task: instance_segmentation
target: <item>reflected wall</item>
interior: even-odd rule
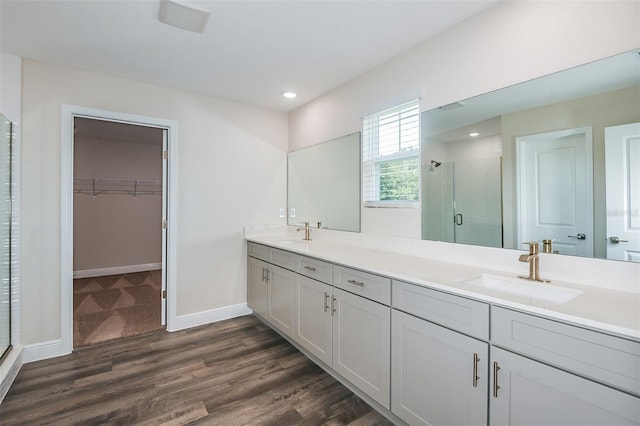
[[[304,222],[309,222],[312,227],[320,227],[337,230],[360,232],[360,174],[361,166],[360,131],[339,138],[293,152],[288,153],[288,225],[299,225]]]

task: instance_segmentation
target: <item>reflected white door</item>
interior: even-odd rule
[[[593,226],[592,145],[592,127],[586,127],[526,136],[516,138],[517,144],[518,216],[518,243],[548,239],[553,240],[553,248],[563,254],[592,257],[594,253]]]
[[[640,262],[640,122],[605,128],[606,199],[607,215],[607,258],[610,259]]]

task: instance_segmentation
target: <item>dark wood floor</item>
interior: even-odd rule
[[[80,349],[70,355],[24,365],[9,392],[0,406],[0,425],[68,424],[138,424],[147,425],[170,424],[260,425],[386,425],[391,423],[299,352],[284,339],[252,316],[248,316],[172,333],[162,331]]]

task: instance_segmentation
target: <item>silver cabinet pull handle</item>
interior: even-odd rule
[[[474,363],[473,368],[473,387],[477,387],[477,383],[480,377],[478,375],[478,364],[480,360],[480,359],[477,353],[474,353],[473,362]]]
[[[337,300],[335,296],[332,297],[331,308],[331,315],[333,316],[336,311],[335,304],[336,300]]]
[[[621,242],[630,242],[627,240],[622,240],[618,237],[617,236],[613,236],[609,238],[610,243],[615,244],[619,244]]]
[[[315,267],[308,266],[304,266],[304,269],[308,270],[313,272],[317,270],[316,269]]]
[[[577,235],[573,236],[569,235],[568,237],[573,238],[575,238],[579,240],[586,240],[586,235],[583,233],[578,233]]]
[[[354,280],[348,280],[347,282],[351,284],[356,285],[362,287],[366,286],[365,285],[363,282],[359,282]]]
[[[463,215],[460,213],[459,213],[455,215],[454,218],[455,225],[461,226],[462,224],[463,226]]]
[[[500,368],[497,362],[493,362],[493,376],[494,382],[493,393],[493,397],[496,398],[498,397],[498,389],[499,391],[500,387],[498,384],[498,372]]]
[[[327,312],[329,308],[329,299],[330,295],[326,292],[324,292],[324,312]]]
[[[267,269],[263,267],[262,270],[262,280],[263,282],[266,281],[266,275]]]

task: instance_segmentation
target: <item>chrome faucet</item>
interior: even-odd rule
[[[309,222],[303,222],[304,226],[304,228],[297,228],[297,232],[298,231],[304,230],[304,236],[303,240],[309,241],[311,240],[310,235],[311,230]]]
[[[551,281],[549,280],[540,278],[539,267],[539,246],[538,242],[526,242],[529,246],[529,254],[524,254],[519,256],[519,261],[524,262],[528,262],[529,266],[529,276],[517,276],[520,278],[540,282],[547,283]]]

